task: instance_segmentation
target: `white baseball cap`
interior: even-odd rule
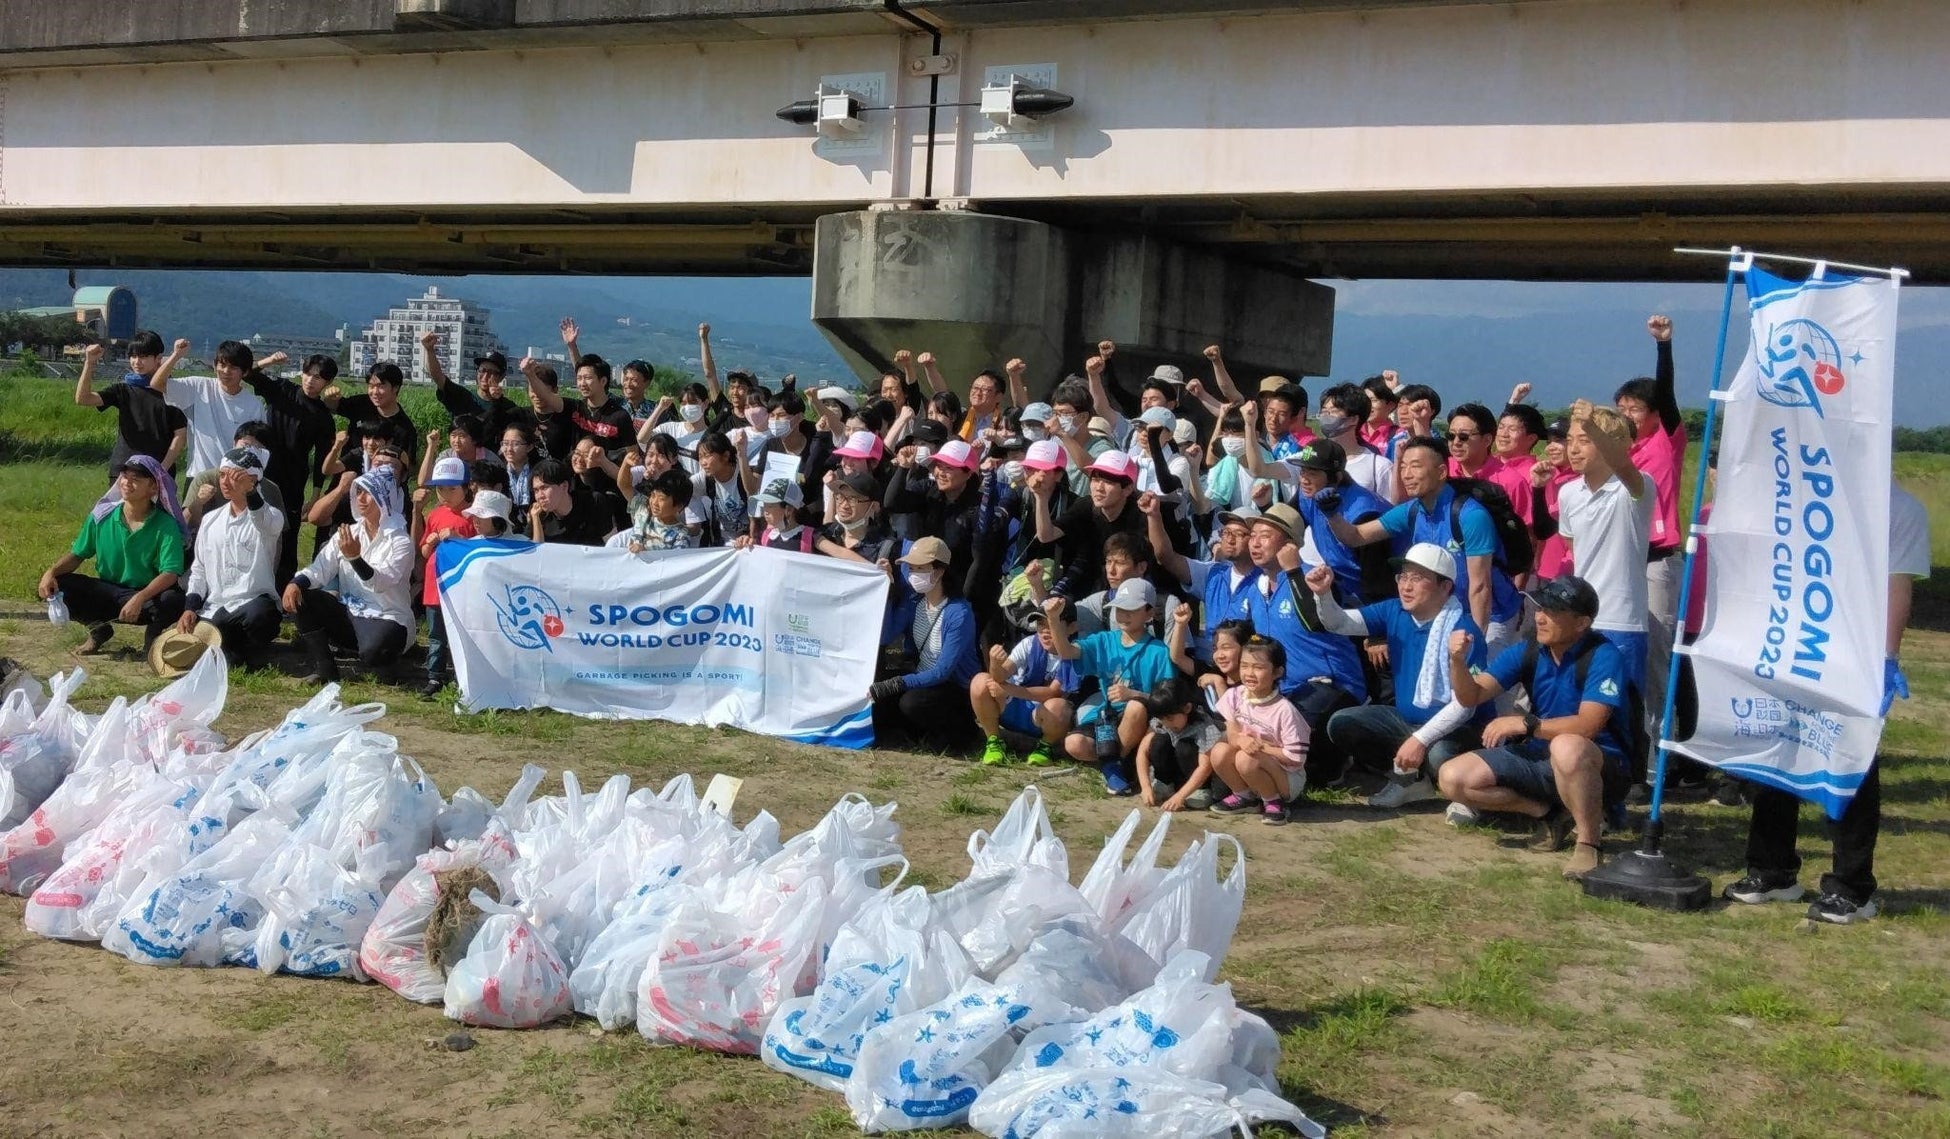
[[[456,487],[465,486],[468,481],[468,470],[466,462],[455,456],[440,458],[435,464],[431,476],[424,484],[429,487]]]
[[[1435,543],[1423,542],[1412,545],[1403,557],[1390,559],[1391,564],[1398,568],[1408,565],[1416,566],[1452,582],[1456,580],[1457,568],[1455,557],[1448,551]]]

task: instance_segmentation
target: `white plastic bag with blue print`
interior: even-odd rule
[[[972,978],[948,998],[874,1028],[866,1035],[846,1085],[846,1099],[856,1126],[868,1132],[950,1127],[964,1122],[979,1093],[1015,1051],[1014,1029],[1033,1011],[1009,990]]]
[[[813,994],[782,1003],[767,1030],[759,1053],[765,1064],[831,1091],[843,1092],[868,1031],[945,998],[971,976],[972,965],[951,934],[932,920],[931,901],[923,888],[912,887],[897,894],[872,899],[835,936]]]
[[[307,703],[289,712],[276,728],[245,738],[212,783],[187,831],[188,853],[193,856],[208,850],[251,811],[268,804],[280,804],[295,818],[304,818],[324,792],[334,748],[349,734],[385,714],[385,705],[376,703],[347,707],[338,704],[339,685],[327,684]]]
[[[1189,950],[1202,954],[1208,965],[1202,980],[1211,981],[1226,955],[1241,916],[1245,894],[1244,849],[1232,835],[1208,833],[1188,847],[1178,862],[1141,896],[1134,897],[1111,928],[1160,963],[1169,962],[1181,952]],[[1230,848],[1233,858],[1230,870],[1221,875],[1221,853]]]
[[[379,888],[379,869],[367,863],[352,871],[342,866],[335,851],[293,837],[253,875],[249,886],[264,912],[247,963],[268,975],[282,971],[299,976],[367,979],[356,964],[362,940],[386,896]]]
[[[23,910],[23,924],[41,936],[65,940],[99,941],[100,925],[88,922],[87,911],[107,893],[111,900],[110,916],[119,911],[127,889],[140,881],[146,870],[139,865],[143,854],[179,832],[188,807],[193,804],[200,790],[194,785],[179,783],[143,765],[132,764],[123,770],[116,786],[126,788],[100,823],[65,848],[60,866],[34,889]]]
[[[357,730],[343,738],[331,754],[324,791],[315,806],[294,829],[294,840],[327,849],[342,869],[361,867],[374,876],[381,898],[411,868],[416,858],[431,847],[434,820],[442,804],[437,788],[417,762],[398,753],[396,738],[380,733]]]
[[[219,843],[183,864],[181,869],[151,886],[147,881],[103,938],[104,947],[143,965],[213,967],[221,962],[227,949],[253,938],[263,910],[246,885],[250,877],[290,835],[290,824],[275,812],[259,811],[235,826]]]
[[[971,1115],[971,1124],[988,1134],[1023,1136],[1221,1134],[1240,1124],[1282,1119],[1315,1138],[1325,1133],[1279,1096],[1275,1070],[1279,1055],[1278,1038],[1264,1020],[1237,1007],[1229,987],[1203,981],[1212,966],[1202,953],[1184,952],[1173,958],[1149,987],[1081,1022],[1048,1026],[1029,1032],[1007,1069],[983,1091]],[[1164,1084],[1175,1084],[1171,1097],[1154,1094]]]

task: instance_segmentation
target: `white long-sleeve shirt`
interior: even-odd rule
[[[371,578],[362,578],[341,552],[336,534],[325,543],[315,561],[298,575],[314,588],[336,592],[353,616],[393,621],[412,631],[415,627],[411,604],[411,574],[417,552],[402,520],[396,515],[387,517],[375,534],[364,521],[354,522],[361,545],[360,557],[372,571]]]
[[[258,596],[276,597],[274,578],[284,517],[281,511],[267,504],[238,512],[225,500],[203,514],[195,540],[195,553],[185,593],[190,597],[203,599],[197,615],[207,617],[221,610],[236,609]]]

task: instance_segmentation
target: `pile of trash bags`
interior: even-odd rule
[[[228,694],[220,654],[212,654],[162,691],[88,717],[70,706],[81,671],[10,692],[0,712],[0,889],[27,896],[24,924],[45,938],[97,942],[141,965],[231,967],[378,983],[467,1025],[520,1030],[581,1013],[611,1031],[634,1029],[650,1042],[744,1055],[845,1097],[856,1124],[873,1133],[966,1124],[995,1137],[1218,1135],[1277,1120],[1315,1137],[1325,1133],[1278,1093],[1278,1036],[1214,979],[1236,929],[1244,899],[1244,853],[1232,837],[1206,833],[1166,865],[1167,814],[1139,841],[1140,814],[1133,810],[1077,883],[1037,788],[1027,787],[994,828],[970,836],[968,877],[939,892],[908,885],[894,806],[847,794],[813,828],[787,839],[764,811],[740,826],[701,799],[687,774],[653,790],[618,774],[590,793],[566,770],[560,796],[536,796],[546,772],[531,764],[499,804],[464,786],[447,799],[392,737],[370,729],[385,707],[341,704],[336,684],[234,747],[211,730]]]

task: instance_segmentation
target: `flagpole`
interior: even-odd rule
[[[1697,556],[1700,520],[1704,507],[1711,441],[1716,428],[1736,280],[1753,266],[1754,256],[1736,248],[1723,252],[1729,257],[1723,293],[1723,307],[1694,487],[1695,495],[1685,544],[1674,632],[1677,640],[1690,606],[1693,587],[1693,570]],[[1658,853],[1663,833],[1663,799],[1680,673],[1679,656],[1675,654],[1667,671],[1660,727],[1659,745],[1650,790],[1649,815],[1644,834],[1644,851],[1650,854]],[[1674,252],[1707,252],[1680,249]]]

